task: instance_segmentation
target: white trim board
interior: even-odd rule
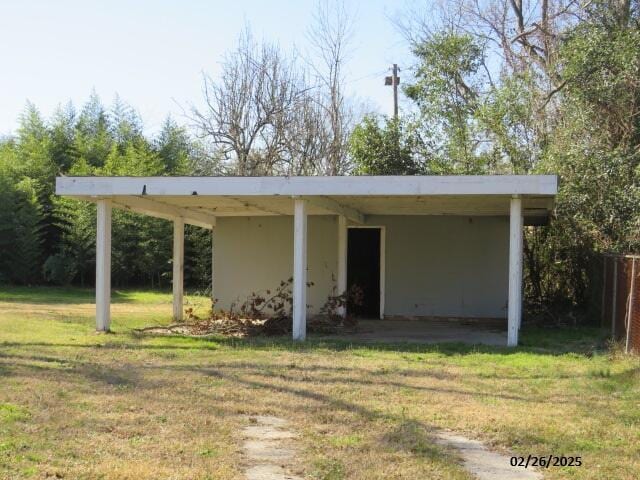
[[[143,195],[164,196],[182,196],[193,195],[220,196],[224,195],[245,196],[272,195],[276,196],[335,195],[389,196],[434,195],[521,195],[554,196],[557,192],[557,175],[491,175],[461,176],[337,176],[289,177],[56,177],[56,193],[60,195],[93,197],[98,196]]]

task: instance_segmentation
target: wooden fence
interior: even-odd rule
[[[605,255],[603,267],[602,311],[602,326],[611,329],[611,334],[614,339],[622,343],[626,352],[640,354],[640,255]]]

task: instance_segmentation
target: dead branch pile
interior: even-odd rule
[[[233,337],[264,336],[278,336],[290,334],[292,330],[292,299],[291,290],[292,278],[282,282],[274,291],[254,292],[243,302],[232,304],[229,310],[215,310],[215,301],[207,318],[201,318],[194,313],[192,308],[186,309],[187,321],[166,326],[154,326],[135,330],[142,333],[171,334],[197,336],[213,335],[215,334]],[[354,332],[357,328],[357,320],[349,316],[343,317],[339,311],[348,304],[359,305],[362,301],[362,290],[354,286],[351,290],[340,295],[333,294],[329,297],[317,316],[307,319],[307,332],[312,333],[332,334]],[[309,288],[314,283],[308,283]]]

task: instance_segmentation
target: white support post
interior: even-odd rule
[[[306,336],[306,287],[307,280],[306,276],[307,264],[307,222],[306,201],[302,199],[295,199],[294,212],[294,260],[293,265],[294,269],[293,276],[293,340],[305,340]]]
[[[215,294],[215,289],[214,287],[215,283],[214,272],[215,250],[215,227],[211,229],[211,299],[214,303],[216,299]],[[215,309],[215,304],[214,307]]]
[[[110,308],[111,286],[111,230],[112,204],[110,199],[101,199],[97,201],[97,221],[96,244],[96,327],[97,331],[107,332],[110,328]]]
[[[173,288],[173,317],[174,321],[182,321],[183,317],[183,289],[184,267],[184,221],[181,217],[174,220],[173,243],[173,274],[172,278]]]
[[[522,253],[523,231],[522,201],[519,196],[512,196],[510,203],[510,225],[509,258],[509,280],[508,303],[508,336],[507,345],[511,347],[517,346],[522,313]]]
[[[347,220],[345,216],[339,214],[338,219],[338,245],[337,284],[337,295],[343,295],[347,289],[347,243],[348,235]],[[344,318],[346,315],[346,306],[342,306],[338,308],[338,314]]]

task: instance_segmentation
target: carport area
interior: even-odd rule
[[[177,322],[183,319],[184,224],[190,224],[211,230],[212,250],[212,295],[217,307],[226,310],[259,292],[267,293],[291,282],[292,339],[303,341],[307,333],[307,317],[322,313],[328,302],[357,288],[362,301],[339,306],[337,315],[355,314],[364,318],[379,317],[381,324],[363,322],[362,339],[377,336],[386,341],[454,341],[468,336],[478,343],[517,345],[522,313],[523,229],[545,224],[553,208],[558,182],[555,175],[503,175],[489,176],[198,177],[58,177],[56,193],[97,204],[96,269],[96,329],[108,332],[110,323],[111,268],[111,209],[124,209],[173,221],[173,317]],[[433,317],[481,319],[481,331],[470,332],[471,321],[441,323]],[[490,330],[494,318],[503,319],[508,334]],[[410,317],[414,323],[404,323],[402,317]]]
[[[495,346],[504,346],[507,341],[507,321],[500,319],[489,320],[485,319],[451,318],[422,318],[418,319],[364,319],[359,321],[357,332],[338,335],[329,338],[356,342],[373,343],[381,342],[396,343],[433,344],[440,343],[461,343],[470,345],[479,344]]]

